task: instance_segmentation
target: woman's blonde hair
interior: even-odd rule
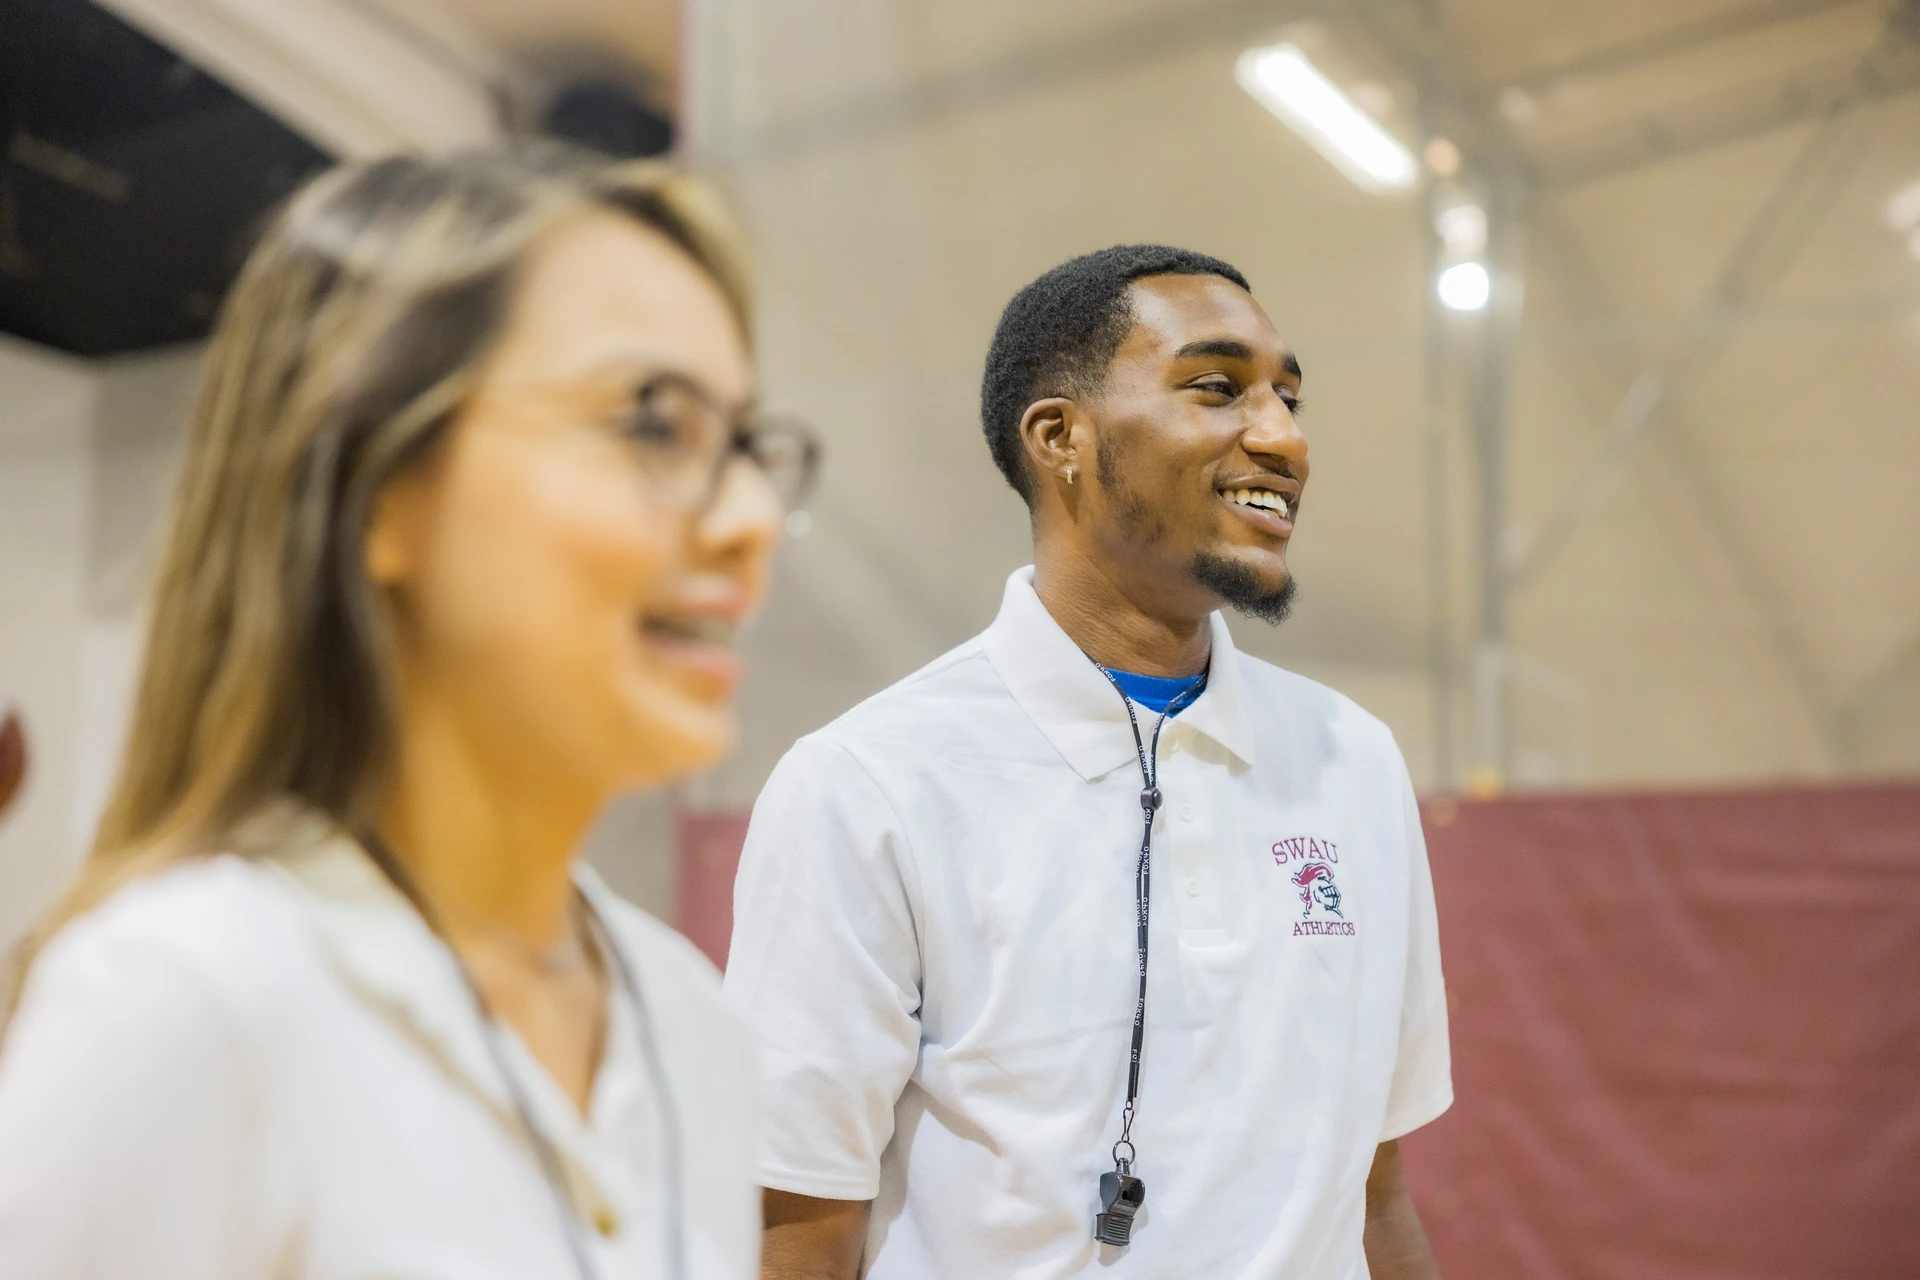
[[[716,281],[747,334],[751,299],[741,236],[713,189],[661,162],[606,163],[553,145],[521,145],[432,158],[408,156],[344,165],[312,179],[273,220],[245,263],[214,328],[151,602],[145,656],[125,751],[91,850],[71,890],[18,950],[6,1005],[11,1004],[39,947],[68,921],[135,877],[218,848],[240,825],[289,799],[350,826],[371,816],[387,774],[394,733],[388,618],[363,568],[362,546],[376,494],[445,433],[505,319],[519,266],[542,235],[571,213],[598,207],[626,214],[668,236]]]

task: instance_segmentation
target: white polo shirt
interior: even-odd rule
[[[875,1201],[863,1274],[875,1280],[1096,1276],[1276,1280],[1362,1280],[1364,1184],[1377,1145],[1430,1121],[1451,1103],[1446,1015],[1431,885],[1414,795],[1390,731],[1341,694],[1238,652],[1216,614],[1207,691],[1163,731],[1153,858],[1149,994],[1136,1141],[1147,1200],[1126,1250],[1094,1241],[1097,1184],[1119,1130],[1136,990],[1134,870],[1141,831],[1137,756],[1120,695],[1043,609],[1025,569],[1010,578],[999,617],[986,632],[795,745],[775,770],[755,808],[736,887],[734,942],[725,985],[751,1014],[765,1075],[760,1182],[799,1195]]]
[[[357,847],[307,824],[285,847],[253,860],[223,855],[139,880],[63,930],[38,959],[0,1055],[0,1276],[54,1280],[139,1276],[144,1280],[364,1280],[374,1277],[568,1280],[576,1274],[557,1205],[482,1039],[474,1008],[448,953]],[[689,1274],[697,1280],[746,1280],[757,1273],[759,1199],[752,1172],[752,1051],[708,963],[685,941],[584,874],[581,881],[640,977],[682,1129]],[[665,1275],[662,1145],[655,1098],[626,999],[615,998],[586,1118],[509,1030],[502,1039],[578,1202],[599,1225],[583,1234],[601,1280],[654,1280]]]

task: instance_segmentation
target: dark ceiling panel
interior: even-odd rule
[[[96,357],[203,337],[254,232],[268,212],[309,174],[329,163],[328,155],[170,50],[86,0],[0,0],[0,330],[71,352]]]

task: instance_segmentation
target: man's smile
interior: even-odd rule
[[[1299,482],[1288,477],[1266,474],[1230,481],[1218,487],[1217,493],[1236,513],[1270,536],[1287,537],[1292,532],[1301,486]]]

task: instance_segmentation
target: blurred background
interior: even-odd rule
[[[1293,555],[1303,595],[1287,625],[1234,624],[1243,647],[1345,691],[1392,725],[1424,795],[1445,924],[1463,1101],[1409,1160],[1452,1276],[1920,1276],[1920,550],[1920,2],[1906,0],[970,0],[0,0],[0,699],[11,698],[25,783],[0,825],[0,938],[11,937],[58,887],[86,843],[113,767],[139,653],[142,598],[205,334],[253,226],[304,177],[337,158],[551,132],[621,155],[674,151],[730,188],[757,241],[765,400],[816,422],[829,444],[825,481],[786,549],[773,604],[752,637],[743,749],[721,772],[609,813],[592,851],[616,884],[722,956],[743,811],[790,742],[984,627],[1029,547],[1023,509],[989,464],[975,410],[981,360],[1000,308],[1020,285],[1068,256],[1121,241],[1171,241],[1239,265],[1303,364],[1315,482]]]

